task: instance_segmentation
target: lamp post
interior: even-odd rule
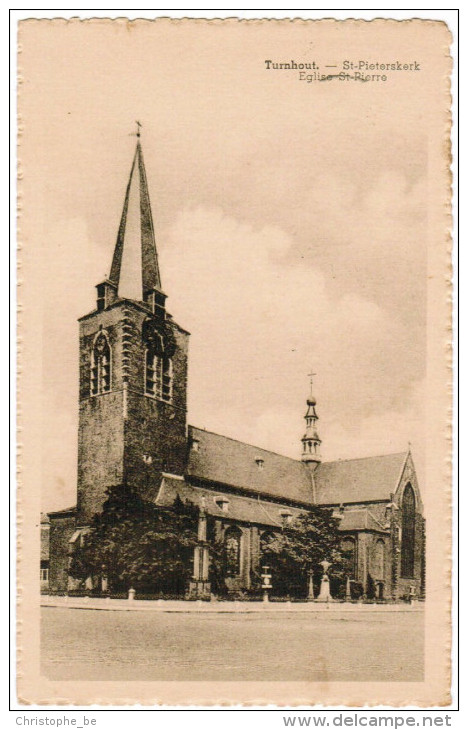
[[[263,581],[262,585],[263,595],[263,602],[268,604],[269,600],[269,592],[272,588],[271,580],[272,576],[269,572],[269,567],[264,565],[262,576]]]

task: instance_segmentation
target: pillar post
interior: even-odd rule
[[[347,576],[346,579],[346,601],[351,601],[351,581],[349,576]]]
[[[194,581],[198,580],[199,576],[200,566],[200,555],[199,546],[197,545],[194,549],[193,573],[192,577]]]
[[[211,587],[208,580],[209,574],[209,548],[207,542],[207,519],[205,505],[205,499],[203,496],[199,514],[197,535],[198,543],[194,548],[193,573],[189,586],[189,597],[204,598],[210,597],[211,593]]]
[[[202,555],[202,560],[201,581],[208,581],[209,567],[209,551],[207,546],[203,546],[205,547],[200,548]]]
[[[198,523],[198,542],[205,542],[207,538],[207,522],[206,513],[204,507],[204,503],[200,511]],[[204,502],[204,497],[202,501]]]

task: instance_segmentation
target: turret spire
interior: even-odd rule
[[[316,399],[313,393],[313,378],[316,374],[312,372],[309,374],[310,380],[310,393],[307,402],[307,410],[305,415],[306,425],[306,431],[302,439],[302,453],[301,460],[305,463],[309,464],[311,468],[315,469],[321,461],[320,448],[321,441],[317,431],[317,425],[318,417],[316,411]]]

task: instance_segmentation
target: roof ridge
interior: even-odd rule
[[[337,459],[330,461],[321,462],[321,465],[341,463],[377,458],[380,458],[394,456],[405,456],[406,458],[408,452],[392,452],[385,454],[377,454],[369,456],[358,457],[354,457],[346,459]]]
[[[260,451],[287,459],[297,464],[303,465],[303,463],[300,459],[296,459],[274,451],[269,450],[241,440],[211,431],[207,429],[203,429],[189,424],[189,428],[192,428],[198,431],[207,433],[238,443],[254,448]]]

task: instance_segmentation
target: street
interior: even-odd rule
[[[42,607],[42,673],[50,679],[62,680],[229,681],[422,681],[424,668],[424,612],[378,613],[349,612],[272,614],[227,614],[128,612]]]

